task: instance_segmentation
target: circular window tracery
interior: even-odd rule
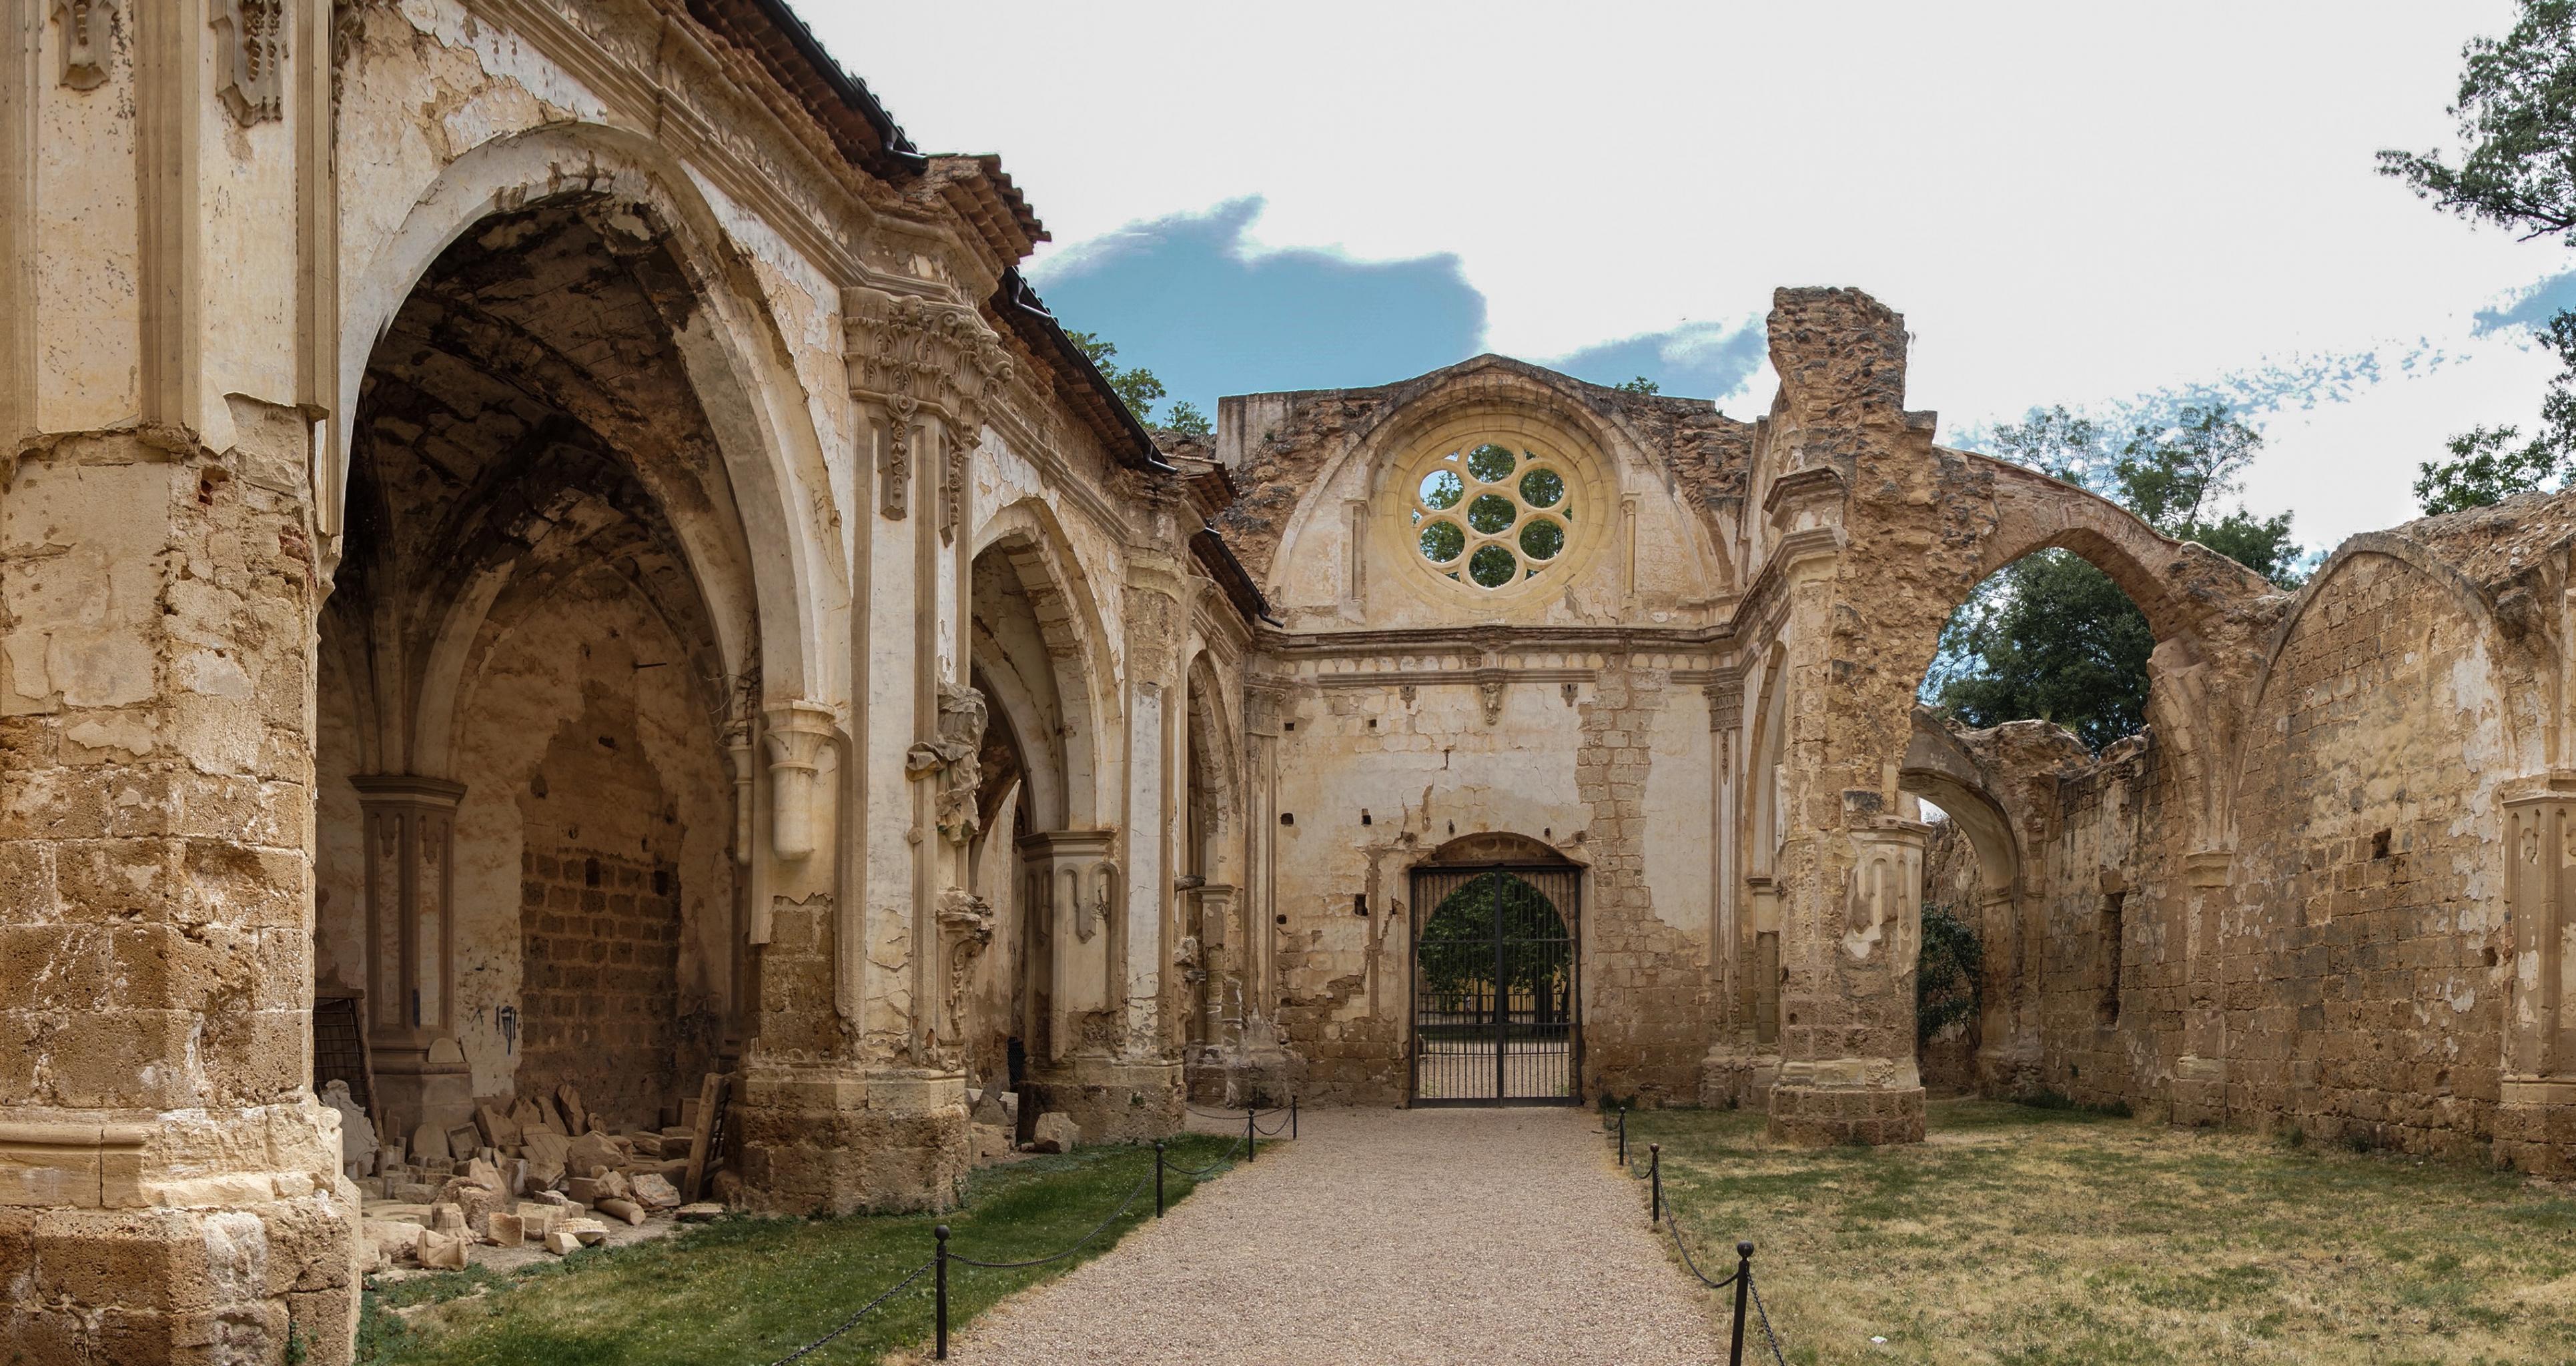
[[[1488,439],[1467,441],[1432,455],[1429,469],[1412,483],[1411,525],[1421,557],[1433,571],[1462,584],[1488,590],[1503,589],[1535,577],[1563,556],[1570,542],[1577,514],[1562,459],[1523,443]]]

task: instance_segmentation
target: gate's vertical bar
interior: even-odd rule
[[[1154,1145],[1155,1164],[1156,1217],[1160,1220],[1164,1215],[1166,1205],[1165,1194],[1165,1142],[1157,1140]]]
[[[948,1242],[951,1231],[946,1224],[935,1226],[935,1358],[946,1361],[948,1355],[949,1302],[948,1297]]]
[[[1660,1142],[1649,1144],[1650,1154],[1650,1175],[1652,1216],[1650,1222],[1660,1224],[1662,1204],[1660,1174]]]
[[[1493,1008],[1492,1029],[1495,1058],[1495,1081],[1494,1098],[1498,1103],[1509,1096],[1506,1067],[1508,1048],[1508,976],[1505,949],[1503,914],[1503,892],[1507,875],[1498,871],[1485,875],[1489,900],[1488,913],[1494,940]]]
[[[1739,1241],[1737,1248],[1739,1255],[1739,1266],[1735,1281],[1735,1303],[1729,1366],[1741,1366],[1747,1305],[1752,1275],[1750,1259],[1755,1247],[1751,1241]]]

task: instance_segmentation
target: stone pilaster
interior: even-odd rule
[[[2507,798],[2504,804],[2507,897],[2514,929],[2513,987],[2506,1020],[2505,1051],[2492,1147],[2497,1162],[2552,1177],[2576,1174],[2576,1029],[2569,1028],[2565,998],[2569,966],[2564,944],[2576,917],[2576,785],[2554,783],[2546,789]]]
[[[423,1124],[443,1131],[470,1121],[473,1101],[471,1074],[456,1036],[454,1001],[453,826],[465,788],[448,780],[410,775],[360,775],[350,780],[359,793],[365,855],[368,1040],[388,1131],[406,1138]]]

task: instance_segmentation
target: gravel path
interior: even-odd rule
[[[1256,1162],[1215,1180],[1093,1262],[996,1307],[952,1342],[951,1360],[972,1363],[1569,1363],[1707,1363],[1723,1357],[1705,1302],[1653,1239],[1637,1186],[1617,1172],[1590,1112],[1555,1109],[1317,1110],[1304,1111],[1300,1142],[1265,1148]]]

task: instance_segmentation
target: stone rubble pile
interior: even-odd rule
[[[538,1247],[558,1256],[607,1240],[609,1218],[634,1227],[660,1216],[681,1223],[705,1222],[722,1214],[725,1204],[682,1200],[692,1148],[703,1136],[693,1100],[680,1106],[681,1123],[656,1130],[614,1131],[606,1118],[584,1107],[578,1089],[568,1084],[551,1094],[478,1104],[472,1125],[449,1128],[423,1124],[408,1137],[379,1136],[353,1104],[344,1107],[344,1167],[364,1198],[364,1233],[374,1252],[374,1271],[399,1266],[461,1270],[475,1247]],[[739,1190],[739,1183],[709,1155],[703,1183],[720,1193]],[[346,1101],[346,1088],[336,1081],[326,1090],[325,1103]]]
[[[379,1137],[353,1104],[344,1110],[345,1131],[361,1137],[343,1147],[347,1170],[364,1199],[365,1234],[374,1251],[374,1271],[399,1266],[457,1270],[471,1264],[473,1247],[538,1248],[559,1256],[606,1241],[610,1219],[635,1228],[661,1217],[680,1225],[718,1218],[739,1197],[740,1181],[709,1158],[703,1185],[715,1198],[693,1202],[684,1197],[691,1150],[701,1133],[693,1100],[682,1107],[682,1123],[657,1130],[615,1132],[603,1117],[586,1109],[576,1088],[566,1084],[552,1094],[478,1104],[471,1126],[418,1126],[409,1137]],[[990,1166],[1026,1153],[1068,1153],[1080,1144],[1080,1126],[1062,1111],[1036,1116],[1029,1141],[1019,1142],[1018,1096],[990,1088],[969,1091],[974,1164]],[[347,1099],[345,1089],[334,1082],[327,1104]]]

